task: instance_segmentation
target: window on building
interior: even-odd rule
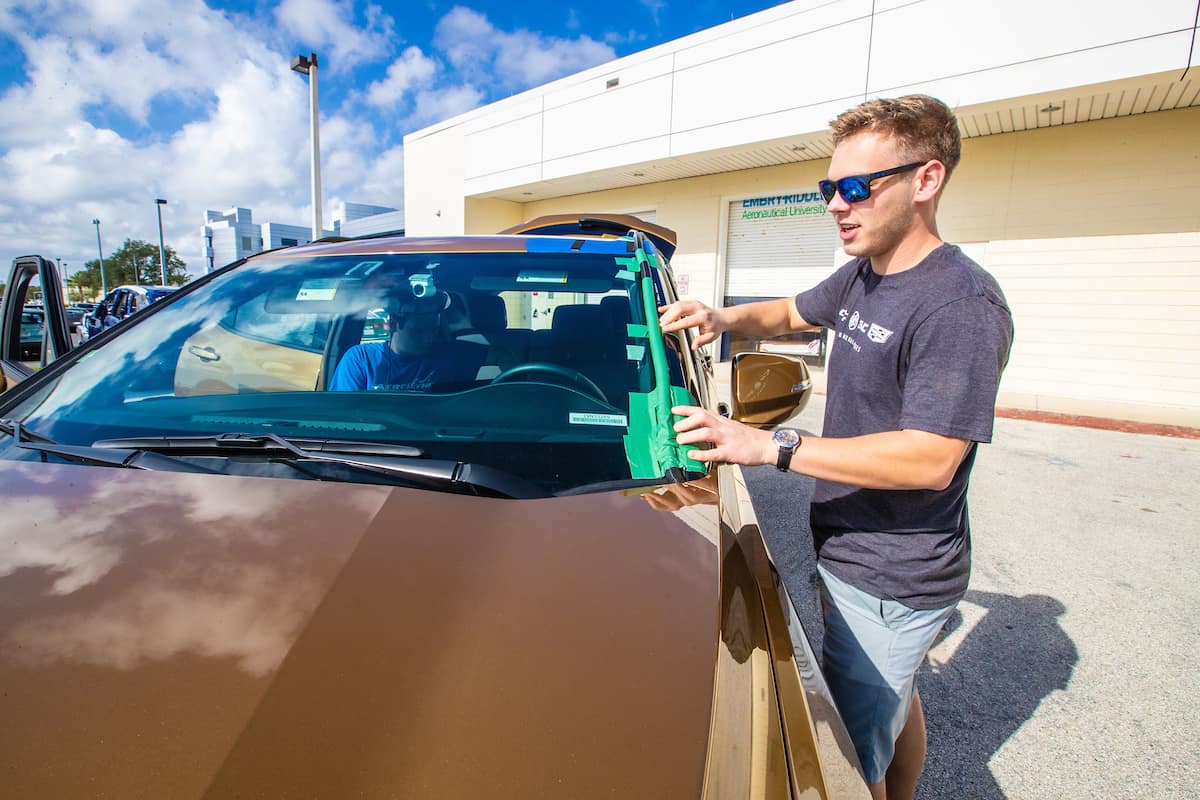
[[[241,246],[243,251],[250,251],[252,248],[252,238],[248,236],[242,236],[241,239]]]
[[[289,247],[298,245],[298,240],[294,238],[281,237],[281,246],[285,247]]]

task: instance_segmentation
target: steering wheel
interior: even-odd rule
[[[549,377],[557,378],[559,383],[563,383],[580,388],[608,405],[609,401],[605,393],[592,380],[582,373],[574,369],[550,362],[530,362],[507,369],[492,379],[491,384],[510,382],[531,374],[544,373]]]

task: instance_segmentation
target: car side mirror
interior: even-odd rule
[[[804,408],[812,391],[812,382],[807,365],[800,358],[785,355],[753,352],[744,352],[734,356],[731,371],[731,402],[733,419],[755,427],[768,428],[781,423]]]

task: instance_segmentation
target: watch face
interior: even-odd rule
[[[776,444],[785,447],[789,446],[794,447],[800,442],[800,437],[797,431],[785,428],[774,431],[773,437]]]

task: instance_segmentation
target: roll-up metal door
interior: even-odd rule
[[[788,195],[771,195],[734,201],[729,204],[726,251],[726,279],[725,296],[732,298],[772,297],[790,296],[814,286],[834,271],[834,255],[839,249],[836,227],[826,212],[826,206],[819,194],[814,192]]]

